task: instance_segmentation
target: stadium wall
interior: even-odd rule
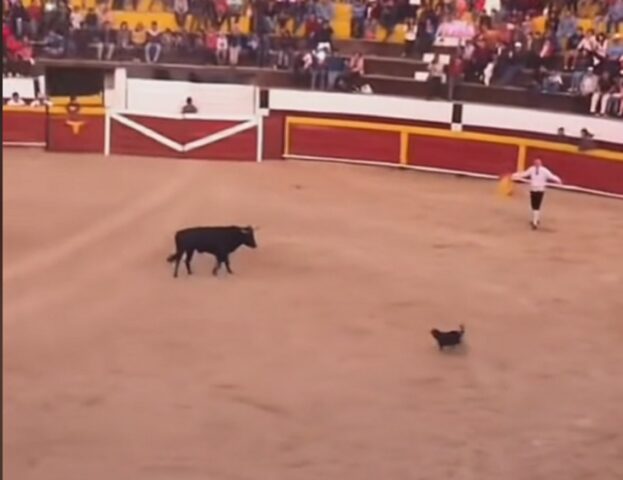
[[[273,89],[265,92],[251,86],[229,85],[207,86],[155,80],[141,80],[139,84],[126,79],[112,90],[115,100],[106,102],[107,108],[83,108],[78,119],[69,117],[63,108],[3,107],[3,145],[45,146],[50,151],[80,152],[185,158],[258,161],[295,158],[412,168],[487,178],[493,178],[522,168],[538,156],[564,179],[568,188],[623,197],[623,121],[518,109],[390,97]],[[576,145],[579,133],[584,127],[594,134],[600,148],[581,152]],[[175,112],[185,101],[186,96],[193,96],[200,108],[200,114],[184,115]],[[559,127],[566,129],[567,138],[556,135]]]

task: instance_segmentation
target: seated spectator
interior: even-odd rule
[[[582,28],[578,28],[567,40],[563,56],[564,70],[574,70],[575,62],[579,52],[578,48],[584,37]]]
[[[168,27],[161,35],[160,39],[162,48],[162,56],[165,57],[174,53],[175,49],[173,32]]]
[[[601,114],[611,114],[618,117],[623,117],[623,77],[620,77],[613,87],[608,99],[606,103],[606,111]]]
[[[244,0],[227,0],[228,11],[227,15],[228,29],[231,32],[233,29],[231,23],[232,18],[235,26],[237,25],[244,13]]]
[[[404,51],[402,55],[404,57],[411,57],[414,51],[415,43],[417,36],[417,25],[411,17],[407,22],[405,26],[404,43]]]
[[[354,84],[358,83],[365,74],[365,61],[363,56],[361,52],[357,52],[348,60],[348,71],[349,81]]]
[[[81,110],[81,107],[75,95],[71,95],[68,103],[65,108],[66,111],[71,119],[73,119],[77,118]]]
[[[594,139],[594,135],[587,130],[586,128],[582,128],[579,142],[578,147],[579,151],[584,151],[594,149],[598,146],[597,145]]]
[[[243,39],[240,30],[239,25],[235,24],[232,31],[228,37],[229,59],[230,65],[234,66],[238,65],[239,61],[239,57],[242,46]]]
[[[7,58],[11,61],[25,61],[30,63],[34,63],[32,47],[28,41],[27,37],[21,41],[17,39],[6,22],[3,25],[3,46],[6,51]]]
[[[596,89],[593,92],[591,97],[590,112],[591,114],[600,115],[598,114],[604,115],[606,110],[607,103],[610,97],[613,92],[613,88],[615,85],[611,77],[609,72],[605,71],[599,78]],[[601,106],[599,114],[597,111],[598,105],[601,100]]]
[[[393,34],[398,23],[398,8],[396,4],[395,0],[384,0],[381,10],[379,22],[384,29],[385,33],[383,40],[384,42],[388,41]]]
[[[437,97],[441,97],[442,83],[444,75],[444,65],[441,63],[440,58],[437,52],[428,67],[429,74],[428,83],[428,88],[427,99],[431,99]]]
[[[43,8],[41,3],[37,0],[32,0],[30,4],[27,9],[27,13],[29,18],[29,36],[32,38],[39,38],[41,28],[43,24]]]
[[[146,33],[145,56],[145,61],[148,63],[157,63],[160,57],[162,51],[161,38],[161,33],[159,29],[156,21],[152,21],[150,28]]]
[[[546,75],[543,81],[542,92],[550,94],[557,93],[561,92],[563,88],[563,81],[560,72],[554,71],[549,71]]]
[[[50,107],[53,105],[49,97],[42,92],[39,92],[36,97],[33,101],[30,106],[33,107]]]
[[[498,60],[500,79],[499,84],[503,86],[508,85],[512,85],[513,83],[520,74],[522,69],[526,66],[527,61],[524,53],[522,49],[522,44],[518,42],[514,44],[514,48],[505,48],[501,53]]]
[[[315,14],[321,23],[330,23],[334,19],[335,15],[335,8],[333,2],[330,0],[320,0],[315,3]]]
[[[580,94],[580,86],[583,79],[586,74],[590,71],[592,72],[592,62],[591,58],[587,52],[583,50],[578,52],[578,55],[575,61],[572,75],[571,80],[570,93],[575,94]]]
[[[11,97],[7,102],[6,106],[25,106],[27,105],[25,101],[20,97],[19,93],[15,92],[11,95]]]
[[[109,22],[104,22],[101,29],[99,28],[94,31],[91,44],[96,48],[97,59],[101,60],[105,57],[106,60],[111,60],[115,51],[116,43],[116,31],[112,29]]]
[[[216,41],[216,60],[218,65],[222,65],[227,63],[229,50],[228,47],[228,39],[226,34],[222,33],[218,33]]]
[[[621,24],[623,24],[623,0],[614,0],[611,4],[606,17],[607,23],[606,29],[608,33],[618,33],[620,28]]]
[[[204,58],[207,63],[216,64],[217,62],[217,58],[216,56],[217,52],[218,34],[210,26],[205,33],[203,37]]]
[[[185,105],[182,108],[181,113],[184,114],[194,114],[198,113],[198,109],[197,108],[193,103],[193,101],[191,97],[187,97]]]
[[[123,21],[121,24],[116,36],[116,48],[121,54],[122,58],[126,59],[130,57],[134,48],[132,41],[132,32],[129,30],[127,22]]]
[[[99,21],[97,14],[93,8],[88,8],[87,13],[84,18],[84,21],[86,28],[94,30],[98,27]]]
[[[366,7],[363,0],[356,0],[352,5],[351,28],[351,37],[358,39],[363,38],[365,33]]]
[[[65,40],[63,36],[55,30],[50,30],[43,40],[43,51],[49,56],[54,58],[58,58],[62,57],[65,53]]]
[[[277,60],[276,65],[278,69],[284,70],[288,70],[291,66],[293,53],[295,49],[295,41],[291,34],[289,30],[286,30],[282,36],[277,39],[278,43]]]
[[[589,97],[593,95],[597,91],[599,78],[595,73],[592,65],[583,76],[581,80],[580,86],[579,90],[581,95],[585,97]]]
[[[175,17],[176,23],[179,28],[183,28],[185,25],[189,10],[189,4],[188,0],[173,0],[173,12]]]
[[[146,43],[147,39],[147,33],[142,22],[138,22],[132,32],[132,43],[137,53],[145,50]]]

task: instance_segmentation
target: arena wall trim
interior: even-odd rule
[[[221,101],[210,114],[185,115],[158,110],[159,101],[152,101],[149,111],[122,108],[82,107],[79,119],[70,118],[63,107],[3,107],[3,145],[43,146],[52,151],[94,152],[184,158],[246,160],[306,159],[389,166],[486,178],[493,178],[522,168],[539,155],[565,179],[567,189],[623,197],[623,133],[621,121],[479,105],[467,105],[392,97],[297,91],[278,89],[262,92],[257,87],[220,85],[221,89],[233,88],[224,98],[237,99],[243,103],[230,107]],[[583,151],[548,132],[542,140],[529,134],[538,131],[540,120],[546,118],[543,128],[549,129],[558,124],[575,128],[584,125],[599,139],[608,140],[607,148]],[[162,88],[172,83],[167,81],[149,81]],[[462,126],[480,128],[486,131],[468,131]],[[250,116],[239,112],[254,112]]]

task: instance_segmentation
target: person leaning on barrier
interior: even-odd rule
[[[198,111],[197,107],[193,104],[193,101],[191,97],[187,97],[185,105],[182,108],[182,114],[196,114]]]

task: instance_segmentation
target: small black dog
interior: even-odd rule
[[[453,347],[460,344],[465,331],[464,325],[460,325],[460,330],[454,330],[446,332],[443,332],[437,329],[432,329],[430,333],[437,340],[440,351],[446,346],[451,346]]]

